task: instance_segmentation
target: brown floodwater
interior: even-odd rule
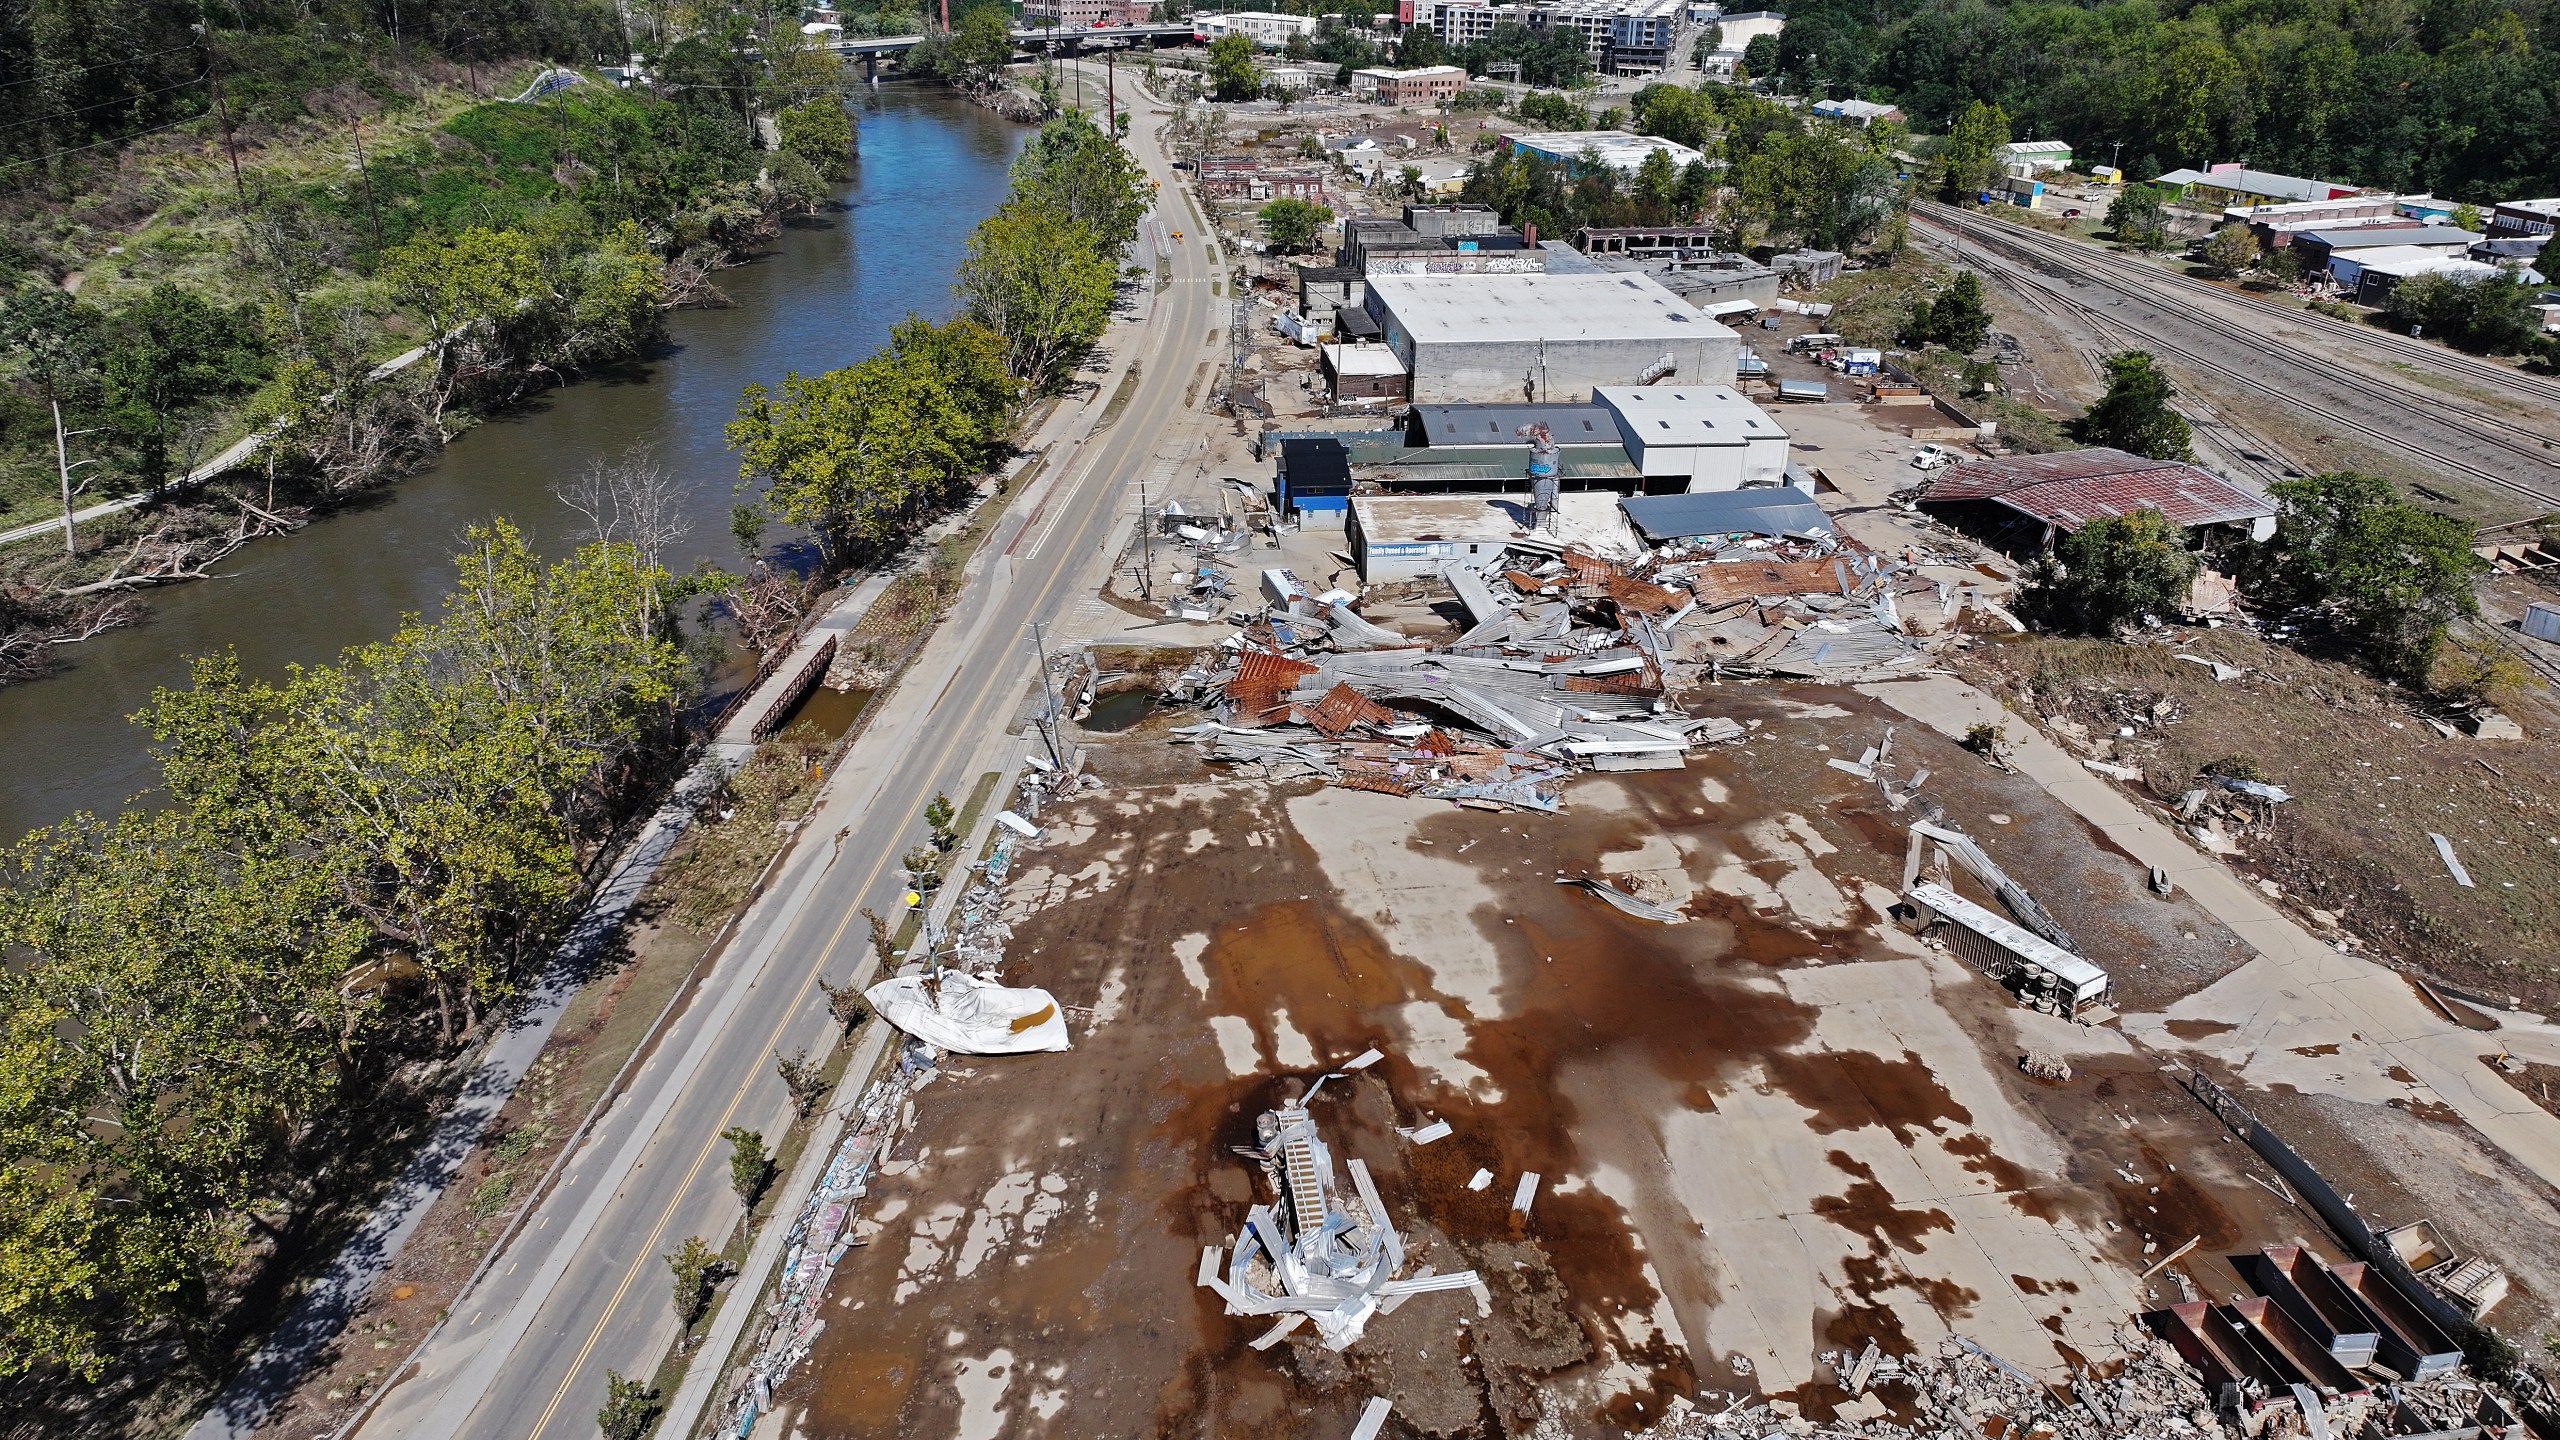
[[[463,530],[498,515],[514,519],[547,554],[569,548],[576,523],[552,487],[636,443],[648,443],[682,482],[690,531],[669,556],[672,568],[741,562],[727,523],[739,475],[722,437],[744,384],[833,369],[866,356],[910,310],[939,318],[954,308],[949,286],[967,233],[1003,199],[1008,165],[1029,132],[934,85],[889,84],[856,91],[861,157],[835,211],[788,227],[763,256],[715,278],[734,306],[672,313],[666,350],[648,360],[552,393],[460,437],[427,469],[290,537],[253,544],[222,566],[222,578],[149,593],[153,622],[72,648],[63,673],[0,691],[0,840],[82,810],[107,813],[155,782],[146,734],[126,720],[160,687],[185,684],[189,657],[234,648],[249,675],[279,678],[290,665],[331,662],[347,647],[386,638],[407,614],[430,611],[448,586]]]

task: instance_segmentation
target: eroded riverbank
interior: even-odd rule
[[[654,359],[554,392],[456,439],[430,467],[292,536],[251,545],[221,566],[221,578],[150,593],[153,622],[75,646],[62,673],[0,691],[0,836],[14,836],[80,810],[110,812],[155,780],[146,734],[125,720],[160,686],[185,684],[187,657],[235,647],[248,673],[272,677],[391,633],[403,614],[429,609],[452,582],[452,556],[466,526],[500,514],[514,519],[547,554],[567,549],[577,521],[551,490],[598,460],[646,443],[683,483],[689,533],[669,554],[673,568],[740,562],[728,525],[738,470],[722,436],[744,384],[841,366],[870,353],[909,310],[940,318],[955,308],[948,287],[967,233],[1003,199],[1010,161],[1030,132],[936,86],[899,83],[856,92],[862,156],[836,210],[792,225],[756,260],[715,277],[732,307],[671,314],[669,347]]]

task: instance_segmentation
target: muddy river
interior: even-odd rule
[[[932,86],[887,84],[858,93],[861,159],[836,211],[788,228],[763,257],[717,278],[733,307],[672,314],[667,349],[647,362],[559,391],[459,438],[432,467],[288,539],[261,543],[232,558],[220,578],[153,594],[154,622],[77,647],[66,670],[47,680],[0,690],[0,836],[10,837],[83,809],[105,812],[154,782],[146,734],[126,721],[158,687],[184,683],[189,656],[235,647],[249,673],[272,677],[392,633],[403,614],[431,609],[451,578],[451,556],[465,527],[493,516],[509,516],[552,553],[572,544],[576,519],[552,494],[555,484],[634,444],[647,443],[683,481],[692,531],[671,557],[673,566],[740,563],[728,523],[738,472],[721,434],[744,384],[837,367],[868,354],[910,310],[941,317],[953,306],[948,287],[967,232],[1002,200],[1008,165],[1029,132]]]

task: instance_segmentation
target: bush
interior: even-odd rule
[[[2094,519],[2066,537],[2056,551],[2038,558],[2019,594],[2020,616],[2039,628],[2105,636],[2144,617],[2173,615],[2179,610],[2198,564],[2186,547],[2185,531],[2156,510],[2142,509],[2123,516]]]
[[[2413,276],[2396,285],[2384,305],[2385,318],[2401,328],[2443,340],[2462,349],[2495,354],[2515,353],[2534,349],[2540,337],[2540,316],[2534,308],[2538,291],[2512,272],[2494,277],[2466,279],[2434,274]]]

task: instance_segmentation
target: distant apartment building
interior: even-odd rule
[[[1651,73],[1667,68],[1684,16],[1684,0],[1543,0],[1539,3],[1491,3],[1487,0],[1399,0],[1399,22],[1431,29],[1452,49],[1489,37],[1496,28],[1509,25],[1532,31],[1569,30],[1581,35],[1596,71],[1609,74]]]
[[[1088,29],[1103,26],[1144,24],[1150,20],[1154,7],[1146,0],[1025,0],[1019,23],[1022,28]]]
[[[1224,14],[1202,14],[1194,17],[1198,35],[1213,42],[1230,34],[1242,35],[1260,48],[1276,50],[1284,48],[1292,37],[1312,38],[1318,23],[1314,17],[1262,12],[1243,11]]]

